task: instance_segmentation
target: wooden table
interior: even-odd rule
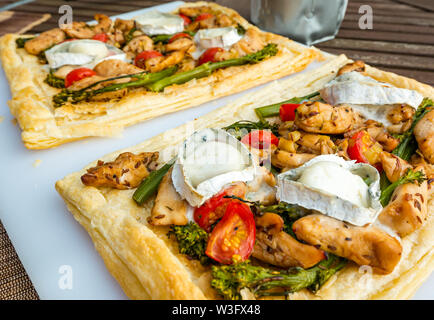
[[[321,43],[317,47],[334,54],[344,53],[350,58],[363,60],[371,65],[406,76],[414,78],[422,82],[434,85],[434,0],[349,0],[346,15],[336,39]],[[52,16],[45,22],[32,28],[28,33],[38,33],[57,26],[59,15],[58,10],[60,5],[67,4],[73,8],[74,20],[79,21],[85,21],[92,20],[95,13],[103,13],[109,15],[114,15],[167,2],[169,0],[153,1],[145,1],[131,0],[125,1],[95,0],[77,0],[73,1],[47,0],[37,0],[9,9],[19,13],[33,14],[37,13],[44,14],[48,13]],[[13,298],[35,299],[37,296],[0,222],[0,299]],[[361,30],[357,24],[361,15],[357,12],[361,5],[371,5],[374,14],[373,25],[373,30]],[[248,19],[250,18],[249,0],[220,0],[215,2],[232,7]],[[0,8],[17,2],[11,0],[0,0]]]

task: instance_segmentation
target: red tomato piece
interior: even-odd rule
[[[184,21],[184,26],[189,25],[191,23],[191,19],[185,15],[183,14],[179,14],[179,15]]]
[[[230,264],[244,261],[249,258],[255,244],[256,230],[254,217],[250,208],[247,204],[237,201],[231,201],[228,205],[225,213],[223,217],[213,230],[208,241],[207,248],[205,252],[209,257],[223,264]]]
[[[216,58],[215,57],[218,52],[222,52],[225,50],[219,47],[212,47],[214,48],[209,48],[200,56],[199,61],[199,65],[203,64],[207,62],[216,62]]]
[[[96,40],[104,42],[104,43],[108,41],[109,38],[107,34],[105,33],[98,33],[100,34],[96,34],[91,38],[94,40]]]
[[[370,136],[366,131],[363,130],[356,133],[349,139],[347,152],[349,157],[357,162],[364,163],[368,163],[374,166],[380,171],[382,170],[380,155],[383,150],[381,145]]]
[[[162,55],[160,52],[152,50],[148,50],[150,51],[144,51],[140,53],[135,57],[134,64],[139,67],[144,69],[146,60],[157,57],[162,56]]]
[[[168,42],[170,43],[178,39],[183,38],[190,38],[191,40],[191,36],[189,34],[185,33],[180,33],[176,34],[170,38]]]
[[[66,88],[70,86],[74,83],[82,79],[96,75],[96,72],[91,69],[82,67],[84,68],[78,68],[73,70],[68,73],[65,79],[65,86]]]
[[[280,115],[280,119],[283,121],[294,121],[295,119],[295,110],[301,105],[299,104],[282,104],[280,107],[279,111]]]
[[[195,209],[194,214],[194,219],[199,226],[208,232],[210,232],[212,225],[218,220],[224,216],[227,206],[233,199],[228,198],[224,198],[224,196],[236,196],[240,198],[244,198],[246,191],[246,185],[243,183],[235,183],[230,186],[211,198],[206,201],[203,205]]]
[[[212,18],[214,15],[210,13],[203,13],[199,15],[195,18],[194,22],[195,21],[199,21],[207,19]]]
[[[253,131],[252,131],[241,139],[241,142],[245,144],[254,148],[261,149],[268,148],[272,145],[276,145],[277,146],[279,142],[279,140],[272,132],[265,130],[255,130]]]

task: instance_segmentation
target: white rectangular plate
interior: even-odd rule
[[[131,146],[214,110],[249,92],[254,92],[264,85],[192,108],[163,116],[136,125],[126,129],[122,138],[118,139],[108,138],[91,138],[62,145],[54,149],[35,151],[27,150],[22,143],[20,137],[21,129],[12,123],[13,118],[8,109],[7,102],[11,97],[8,83],[2,70],[0,74],[0,116],[4,118],[0,125],[0,166],[2,174],[0,181],[0,217],[19,256],[33,283],[41,299],[126,299],[125,295],[117,283],[110,275],[86,231],[78,224],[67,210],[65,204],[54,188],[55,182],[71,172],[75,172],[99,157],[119,149]],[[417,292],[415,299],[434,299],[434,275]],[[184,2],[178,1],[152,8],[164,11],[171,11]],[[149,8],[120,15],[123,18],[129,18],[150,9]],[[65,276],[72,270],[72,288],[68,288]],[[304,72],[318,67],[321,63],[313,62]]]

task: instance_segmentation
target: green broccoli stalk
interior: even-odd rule
[[[28,37],[26,38],[18,38],[15,40],[17,48],[24,48],[25,43],[30,40],[36,38],[34,37]]]
[[[279,116],[280,106],[283,104],[299,104],[303,102],[319,95],[319,92],[315,92],[311,94],[303,97],[295,97],[285,101],[270,105],[256,108],[255,111],[256,114],[261,121],[264,121],[264,118],[276,116]]]
[[[65,83],[64,79],[57,77],[52,73],[50,72],[44,81],[49,85],[53,87],[61,89],[61,88],[65,88]]]
[[[270,130],[273,134],[278,135],[278,124],[271,124],[266,120],[256,122],[245,120],[241,120],[223,128],[225,130],[235,137],[240,140],[244,135],[254,130]]]
[[[141,73],[129,75],[125,75],[107,79],[99,81],[81,90],[71,90],[65,89],[53,96],[53,101],[54,107],[60,107],[68,102],[74,104],[82,101],[86,101],[99,94],[109,92],[120,90],[127,88],[133,88],[142,87],[150,83],[154,82],[171,75],[177,71],[177,67],[171,67],[159,72],[151,73]],[[129,82],[112,84],[99,89],[90,90],[98,84],[114,80],[128,77],[137,79]]]
[[[199,260],[202,265],[206,265],[211,263],[211,259],[205,254],[208,238],[208,233],[201,228],[195,223],[190,222],[186,225],[180,226],[172,226],[168,234],[169,238],[172,234],[177,240],[180,253],[189,256],[190,258]]]
[[[215,70],[228,67],[249,64],[255,64],[269,57],[276,55],[278,51],[276,44],[271,43],[267,45],[260,51],[237,58],[216,62],[207,62],[193,69],[166,77],[147,86],[148,89],[155,92],[161,92],[165,87],[176,84],[182,84],[194,79],[199,79],[211,75]]]
[[[393,154],[407,161],[409,160],[412,155],[416,152],[418,145],[415,138],[413,134],[414,129],[419,120],[423,118],[425,114],[427,114],[431,109],[430,107],[434,105],[433,101],[431,99],[425,98],[417,110],[413,118],[412,124],[409,130],[408,130],[402,134],[397,136],[400,141],[399,145],[392,151]]]
[[[383,206],[383,207],[387,205],[388,204],[393,193],[398,186],[409,183],[417,183],[421,184],[422,182],[426,180],[426,178],[425,174],[421,171],[414,171],[410,169],[408,169],[405,174],[396,181],[395,182],[391,184],[383,190],[380,197],[380,201]]]
[[[322,261],[314,267],[307,269],[296,267],[283,271],[273,270],[258,266],[251,265],[248,261],[233,265],[212,266],[212,278],[211,285],[216,291],[226,299],[237,300],[241,299],[240,291],[244,288],[250,289],[257,297],[274,295],[277,296],[284,296],[290,293],[296,292],[304,288],[307,288],[313,291],[319,290],[324,283],[334,274],[343,268],[347,262],[345,259],[329,254],[327,259]]]

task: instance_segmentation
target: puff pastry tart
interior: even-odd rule
[[[434,268],[434,206],[432,201],[434,116],[434,88],[416,81],[370,67],[360,61],[352,62],[343,55],[329,61],[319,69],[271,84],[252,95],[245,96],[205,116],[125,150],[108,155],[57,182],[55,186],[77,221],[86,229],[109,270],[131,299],[260,299],[277,298],[304,299],[409,299]]]
[[[171,14],[153,10],[130,20],[117,19],[113,21],[109,17],[99,14],[95,16],[96,24],[90,25],[83,22],[77,22],[44,32],[37,36],[8,34],[0,38],[0,56],[13,95],[9,107],[22,129],[22,140],[28,149],[41,149],[54,147],[66,142],[92,136],[118,136],[125,127],[157,116],[195,106],[208,101],[235,93],[302,70],[319,55],[319,51],[298,44],[284,37],[262,31],[250,24],[235,11],[212,3],[198,2],[183,5]]]

